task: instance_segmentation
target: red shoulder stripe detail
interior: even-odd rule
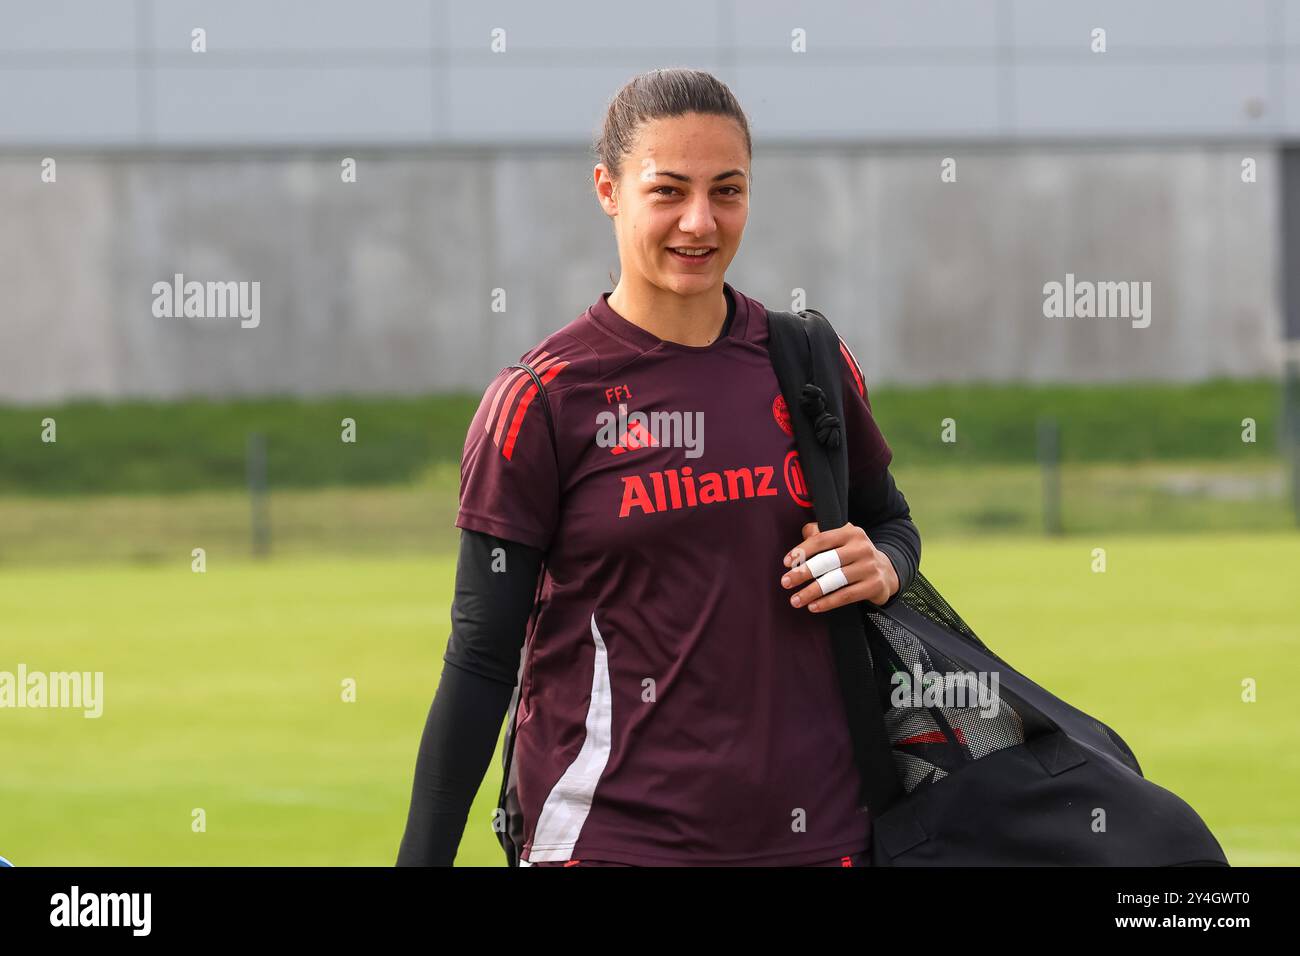
[[[506,399],[500,407],[500,413],[497,417],[497,429],[491,439],[500,447],[500,437],[506,429],[506,421],[510,416],[510,408],[515,400],[515,395],[519,394],[519,390],[526,385],[532,386],[533,376],[521,369],[517,369],[519,375],[511,378],[512,384],[508,390],[503,384],[502,388],[506,394]],[[533,371],[539,373],[550,364],[556,362],[556,358],[549,358],[543,362],[533,366]]]
[[[518,377],[527,374],[521,369],[512,369],[510,375],[506,376],[496,390],[485,423],[485,431],[491,433],[493,424],[496,420],[498,408],[502,397],[506,392],[510,383],[514,382]],[[538,358],[544,358],[549,354],[544,351],[540,351],[531,358],[524,360],[524,364],[530,364]]]
[[[857,389],[860,395],[864,395],[864,384],[858,363],[845,342],[840,337],[840,348],[841,354],[849,368],[855,383]]]
[[[508,385],[521,375],[525,374],[522,370],[514,369],[511,374],[505,377],[497,387],[487,416],[484,425],[485,432],[491,433],[493,424],[496,418],[498,406]]]
[[[503,451],[504,456],[508,459],[512,457],[513,449],[519,433],[522,422],[530,404],[538,391],[536,383],[532,382],[530,376],[527,390],[523,398],[520,402],[508,433]],[[543,363],[536,369],[539,373],[543,385],[547,384],[559,374],[569,363],[558,361],[541,374],[541,370],[548,363]]]

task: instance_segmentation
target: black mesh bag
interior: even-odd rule
[[[1146,779],[1132,750],[1111,728],[1049,693],[1005,662],[984,644],[919,570],[907,589],[884,608],[862,601],[825,612],[861,781],[860,800],[870,810],[873,866],[1041,865],[1169,866],[1229,864],[1218,842],[1195,811],[1178,796]],[[820,528],[841,528],[848,510],[847,443],[832,438],[843,419],[838,336],[821,312],[769,312],[769,353],[793,423],[799,456]]]

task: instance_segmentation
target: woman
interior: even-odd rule
[[[843,346],[844,429],[851,462],[850,524],[825,532],[816,528],[801,480],[792,432],[768,354],[764,307],[723,280],[741,240],[749,206],[751,145],[747,119],[728,88],[707,72],[663,69],[636,77],[611,102],[598,148],[594,192],[614,227],[622,271],[615,289],[521,358],[541,378],[543,396],[526,370],[507,368],[488,386],[465,440],[458,525],[462,530],[450,643],[422,742],[399,865],[451,865],[470,807],[492,755],[517,676],[522,682],[513,754],[526,836],[520,865],[863,865],[870,843],[870,820],[856,801],[858,781],[822,612],[846,602],[895,600],[919,567],[920,539],[887,467],[893,454],[873,421],[860,366]],[[842,565],[827,596],[801,559],[832,550]]]

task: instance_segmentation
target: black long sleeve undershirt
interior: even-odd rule
[[[921,553],[920,533],[910,517],[910,508],[887,467],[874,475],[870,480],[853,489],[849,498],[849,520],[865,529],[873,544],[890,558],[899,579],[899,590],[880,607],[891,607],[915,578],[919,568]]]
[[[442,674],[427,719],[418,752],[408,819],[396,866],[452,866],[472,803],[495,751],[517,678],[528,619],[532,609],[543,553],[537,549],[480,532],[462,530],[451,614],[453,628],[444,657]]]
[[[462,529],[451,617],[453,628],[444,657],[442,674],[428,716],[418,751],[408,819],[396,862],[398,866],[452,866],[471,806],[493,755],[518,675],[521,653],[544,554],[535,548],[476,531]],[[866,530],[873,543],[891,558],[900,580],[900,589],[884,606],[892,605],[914,577],[920,561],[920,538],[906,502],[886,468],[870,481],[855,488],[849,499],[849,519]]]

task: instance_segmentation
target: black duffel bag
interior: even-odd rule
[[[906,590],[882,608],[864,600],[825,612],[861,780],[861,801],[871,814],[873,866],[1022,865],[1148,866],[1229,865],[1220,845],[1196,812],[1178,796],[1146,779],[1132,750],[1111,728],[1049,693],[990,651],[919,570]],[[769,310],[769,355],[792,419],[801,464],[821,529],[842,527],[848,510],[847,446],[843,438],[839,339],[829,321],[815,309],[794,313]],[[937,686],[954,689],[949,695],[926,693],[925,676]],[[985,675],[982,688],[972,683],[973,675]]]

